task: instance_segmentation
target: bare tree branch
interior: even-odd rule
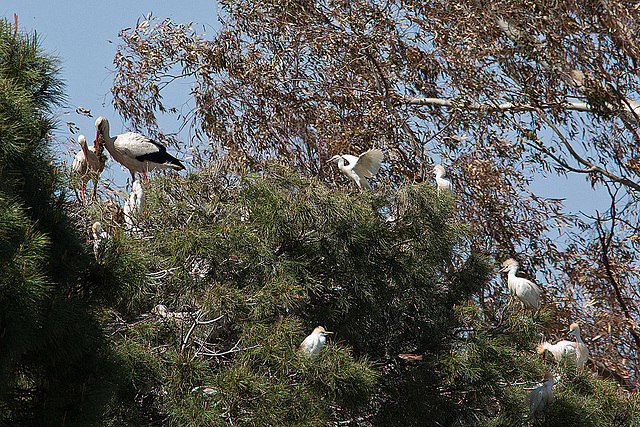
[[[516,104],[509,102],[498,104],[483,104],[472,102],[456,101],[440,98],[425,98],[406,96],[395,96],[396,103],[411,105],[426,106],[437,106],[465,110],[474,110],[488,112],[499,112],[512,111],[523,112],[536,111],[541,108],[544,109],[569,110],[585,112],[592,111],[591,107],[585,102],[573,102],[567,101],[555,104],[543,104],[536,106],[529,104]]]

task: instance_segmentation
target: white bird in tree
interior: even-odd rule
[[[320,353],[326,342],[326,336],[334,332],[327,331],[321,326],[317,326],[311,334],[304,339],[299,348],[300,351],[308,355],[313,358],[317,357]]]
[[[165,146],[138,133],[130,132],[112,137],[110,136],[108,120],[104,117],[99,117],[95,123],[97,134],[97,140],[102,136],[104,139],[106,148],[114,159],[127,168],[130,172],[132,177],[132,181],[135,181],[135,172],[142,173],[145,179],[148,180],[146,173],[156,169],[163,169],[170,168],[176,170],[181,170],[185,169],[184,165],[177,159],[168,153]]]
[[[79,135],[78,141],[81,146],[81,151],[78,152],[73,159],[71,167],[73,175],[78,179],[81,184],[83,201],[85,197],[85,188],[88,181],[92,179],[94,180],[94,187],[93,198],[96,197],[97,186],[100,174],[104,168],[105,162],[100,160],[96,153],[96,143],[94,143],[94,147],[88,148],[86,139],[84,135]]]
[[[579,370],[583,369],[588,359],[589,355],[588,349],[582,340],[579,327],[577,323],[573,323],[570,327],[570,333],[575,337],[575,341],[562,340],[555,344],[544,342],[538,345],[536,350],[538,354],[543,354],[545,350],[548,350],[553,356],[557,363],[560,363],[562,359],[566,358],[573,361],[578,369]]]
[[[534,310],[534,315],[538,309],[540,297],[542,293],[541,289],[533,282],[527,279],[515,276],[520,264],[513,259],[509,259],[503,262],[503,267],[500,272],[508,271],[508,275],[507,282],[511,295],[516,297],[521,303],[523,307],[528,307]]]
[[[435,178],[439,195],[441,191],[451,191],[451,182],[448,180],[443,178],[446,174],[445,170],[443,166],[438,163],[430,172],[435,174]]]
[[[581,337],[579,325],[576,323],[570,324],[570,333],[575,337],[576,343],[576,365],[579,370],[582,370],[588,361],[589,355],[588,349],[583,341]]]
[[[103,250],[104,252],[106,242],[109,238],[108,234],[102,227],[100,222],[95,222],[92,227],[92,231],[94,240],[94,254],[98,262],[101,262],[102,258]]]
[[[528,400],[530,411],[530,418],[539,418],[547,407],[553,402],[553,392],[552,388],[555,382],[552,372],[545,375],[543,384],[532,391],[528,396]]]
[[[379,170],[384,158],[383,152],[378,149],[370,149],[359,156],[355,156],[346,154],[333,156],[328,162],[333,162],[337,164],[340,171],[356,183],[360,188],[369,189],[371,188],[366,178],[372,178]]]
[[[545,341],[538,345],[536,349],[537,353],[541,355],[544,354],[545,350],[550,352],[558,364],[563,358],[570,358],[576,361],[576,349],[575,342],[566,340],[562,340],[555,344]]]
[[[144,210],[145,202],[145,197],[142,185],[139,179],[133,182],[132,190],[127,201],[126,201],[123,209],[125,222],[127,228],[129,229],[133,228],[134,224],[134,219],[136,215],[140,213]]]

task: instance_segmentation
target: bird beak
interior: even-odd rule
[[[507,266],[502,267],[499,271],[500,272],[508,271],[507,270]]]
[[[328,331],[323,332],[326,334],[332,334],[335,332]]]

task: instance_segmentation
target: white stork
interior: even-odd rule
[[[71,167],[73,175],[79,179],[82,189],[82,198],[85,199],[85,188],[88,181],[92,179],[94,180],[94,188],[93,197],[96,197],[97,186],[100,174],[104,168],[104,162],[100,160],[96,154],[96,148],[97,140],[94,144],[94,147],[88,148],[85,136],[79,134],[78,141],[83,149],[77,153],[73,159]]]
[[[321,326],[317,326],[311,334],[304,339],[299,348],[300,351],[308,355],[312,358],[317,357],[320,353],[326,342],[326,338],[327,334],[332,334],[332,332],[326,330]]]
[[[109,121],[104,117],[99,117],[95,123],[97,134],[97,140],[101,135],[104,139],[106,148],[114,159],[129,170],[134,182],[136,172],[143,174],[144,178],[148,181],[146,173],[156,169],[161,169],[170,168],[176,170],[181,170],[185,169],[184,165],[177,159],[168,153],[165,146],[138,133],[131,132],[111,137],[109,131]]]
[[[383,152],[378,149],[370,149],[359,156],[355,156],[346,154],[333,156],[328,162],[333,162],[337,164],[340,171],[356,183],[360,188],[371,189],[366,178],[372,178],[378,171],[384,158]],[[349,163],[345,165],[345,159]]]

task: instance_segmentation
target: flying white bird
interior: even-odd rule
[[[378,149],[370,149],[359,156],[355,156],[346,154],[333,156],[328,162],[333,162],[337,164],[340,171],[356,183],[361,188],[369,189],[371,188],[366,178],[372,178],[379,170],[384,158],[383,152]]]
[[[552,388],[555,382],[553,375],[551,372],[545,374],[544,380],[543,384],[532,391],[528,396],[528,400],[530,411],[530,418],[536,418],[540,417],[548,405],[549,406],[553,401],[553,392]]]
[[[128,229],[133,228],[134,224],[134,219],[136,215],[140,213],[144,210],[145,202],[145,197],[142,185],[138,179],[133,182],[132,190],[127,201],[125,202],[123,210],[126,227]]]
[[[448,180],[443,178],[446,174],[445,170],[443,166],[438,163],[430,172],[435,174],[435,178],[439,195],[441,191],[451,191],[451,182]]]
[[[99,117],[95,123],[97,134],[96,139],[98,140],[101,135],[104,139],[106,148],[114,159],[130,170],[132,181],[135,181],[135,172],[142,173],[145,179],[148,180],[146,173],[156,169],[161,169],[170,168],[176,170],[181,170],[185,169],[184,165],[177,159],[168,153],[165,146],[138,133],[130,132],[112,137],[110,136],[108,120],[104,117]]]
[[[508,271],[508,278],[507,282],[510,293],[520,301],[522,305],[530,308],[537,312],[540,298],[542,291],[536,284],[527,279],[515,276],[520,264],[513,259],[509,259],[503,262],[503,267],[500,272]]]
[[[313,358],[317,357],[320,353],[326,342],[326,335],[334,333],[325,330],[323,326],[317,326],[311,334],[304,339],[299,348],[300,351],[308,355]]]
[[[93,197],[96,197],[97,186],[100,174],[104,168],[104,161],[101,161],[96,154],[96,147],[94,142],[94,147],[88,148],[86,139],[84,135],[79,135],[78,141],[81,146],[81,151],[78,152],[73,159],[71,167],[73,175],[80,181],[82,190],[82,198],[85,199],[85,188],[88,181],[92,179],[94,180],[94,188]]]
[[[574,323],[570,327],[570,333],[575,337],[576,341],[562,340],[555,344],[544,342],[538,345],[536,350],[538,354],[543,354],[545,350],[548,350],[553,356],[558,364],[564,357],[574,362],[579,370],[583,369],[588,359],[589,355],[588,350],[581,338],[578,324]]]

